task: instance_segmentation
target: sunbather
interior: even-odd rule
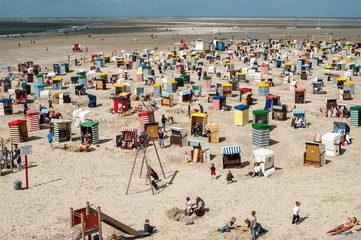
[[[343,232],[348,231],[355,226],[358,225],[359,221],[356,217],[351,218],[347,217],[347,223],[339,225],[339,226],[332,229],[325,233],[331,233],[331,235],[337,235]]]
[[[91,144],[87,141],[85,142],[80,146],[75,148],[77,149],[74,150],[74,152],[83,152],[88,151],[89,148]]]

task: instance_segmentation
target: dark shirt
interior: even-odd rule
[[[214,167],[209,168],[212,170],[210,171],[215,171],[217,169]]]
[[[164,133],[162,132],[163,133],[158,133],[159,139],[164,139]]]
[[[166,123],[167,122],[167,118],[166,117],[162,117],[161,121],[163,122],[161,123]]]
[[[148,233],[152,233],[152,232],[154,228],[154,227],[148,224],[145,224],[144,227],[144,232]]]
[[[226,179],[228,181],[230,181],[235,177],[231,174],[233,173],[228,173]]]

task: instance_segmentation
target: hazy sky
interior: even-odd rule
[[[193,16],[196,17],[220,17],[224,16],[243,17],[338,17],[346,18],[351,17],[361,18],[361,0],[0,0],[0,18],[39,17],[143,17],[160,17],[164,16],[185,17]]]

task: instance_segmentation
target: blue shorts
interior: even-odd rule
[[[164,139],[159,139],[158,141],[159,145],[164,145]]]

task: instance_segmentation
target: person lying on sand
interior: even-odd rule
[[[358,225],[358,224],[360,220],[356,220],[358,219],[355,217],[351,218],[347,217],[347,223],[343,224],[340,225],[332,229],[327,232],[326,233],[326,234],[331,233],[331,235],[337,235],[343,232],[348,231],[355,226]]]
[[[236,219],[237,218],[233,217],[221,228],[220,228],[216,230],[222,233],[226,232],[230,232],[230,230],[237,227],[235,224],[234,226],[234,224],[236,220]]]
[[[74,152],[87,152],[91,144],[87,141],[86,140],[83,144],[75,149]]]

